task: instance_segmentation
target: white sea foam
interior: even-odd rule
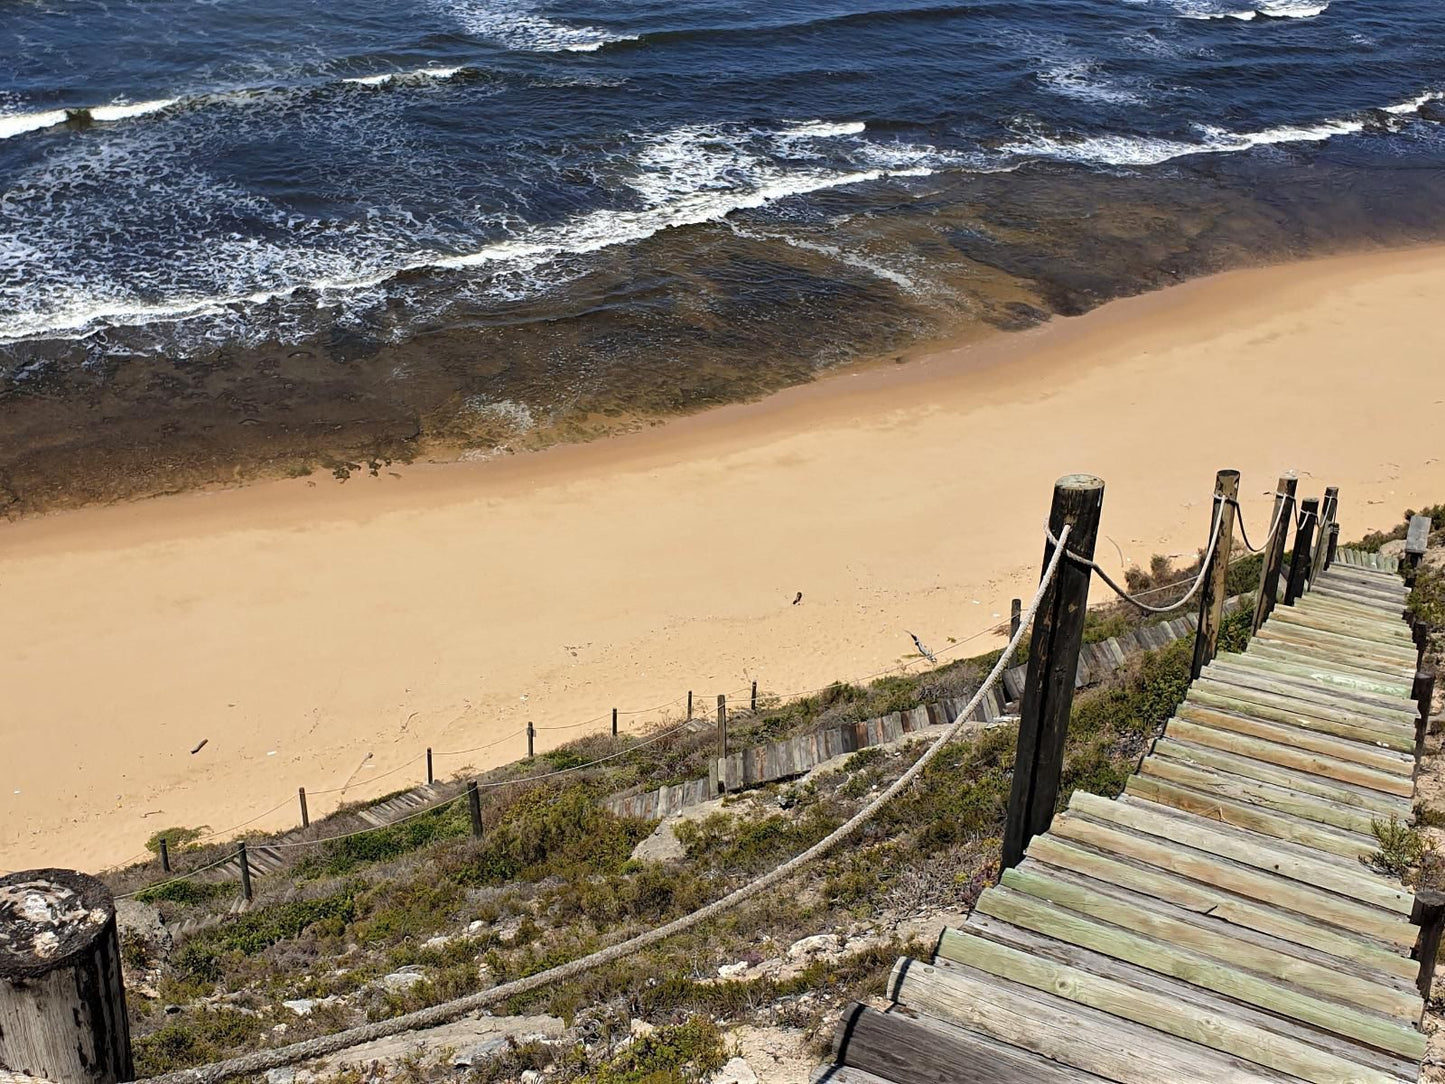
[[[1250,7],[1223,7],[1208,0],[1178,0],[1175,10],[1183,18],[1198,20],[1211,20],[1230,19],[1242,21],[1251,21],[1259,17],[1301,19],[1313,18],[1324,13],[1329,7],[1329,0],[1265,0]]]
[[[1445,92],[1437,91],[1425,91],[1418,95],[1402,102],[1383,107],[1385,112],[1398,115],[1413,113],[1429,102],[1445,98]]]
[[[1003,151],[1014,155],[1057,159],[1110,166],[1148,166],[1191,155],[1240,152],[1258,146],[1292,143],[1321,142],[1337,136],[1357,133],[1364,130],[1364,121],[1339,119],[1304,126],[1280,126],[1254,132],[1237,133],[1211,126],[1196,126],[1203,139],[1196,142],[1149,137],[1106,135],[1070,140],[1036,136],[1004,146]]]
[[[1102,74],[1094,62],[1080,60],[1073,60],[1053,64],[1038,75],[1039,80],[1056,93],[1076,100],[1104,104],[1123,104],[1142,105],[1146,100],[1144,96],[1117,84]]]
[[[28,132],[55,126],[65,122],[67,117],[65,110],[49,110],[23,113],[0,114],[0,139],[14,137]]]
[[[168,98],[133,103],[121,102],[108,105],[88,108],[89,115],[94,121],[110,122],[128,119],[162,111],[177,104],[181,99]]]
[[[447,80],[466,69],[462,66],[446,68],[424,68],[401,72],[391,72],[361,77],[344,78],[343,82],[360,85],[374,86],[395,83],[428,80]]]
[[[539,14],[527,0],[441,0],[445,10],[469,33],[489,38],[513,50],[539,52],[592,52],[614,42],[636,39],[636,35],[615,33],[596,27],[563,23]]]
[[[863,134],[866,130],[866,124],[860,121],[832,123],[815,120],[807,122],[800,122],[784,130],[781,134],[786,137],[825,138]]]

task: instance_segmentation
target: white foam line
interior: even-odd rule
[[[51,110],[49,111],[0,115],[0,138],[9,138],[32,131],[55,126],[64,123],[67,117],[66,110]]]
[[[181,99],[169,98],[133,103],[118,103],[106,106],[92,107],[87,111],[93,120],[107,122],[122,120],[158,112],[177,104]]]
[[[784,137],[824,138],[863,134],[866,130],[866,124],[860,121],[832,123],[816,120],[805,122],[800,122],[780,133]]]
[[[391,72],[362,77],[344,78],[343,82],[361,85],[381,85],[396,81],[425,78],[440,80],[448,79],[463,71],[463,66],[447,68],[425,68],[401,72]]]
[[[1429,102],[1445,98],[1445,92],[1435,91],[1426,91],[1406,101],[1383,107],[1385,112],[1398,115],[1411,113],[1416,111]]]

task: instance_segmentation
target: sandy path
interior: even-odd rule
[[[524,749],[518,728],[567,724],[696,692],[704,705],[757,679],[765,690],[787,692],[889,669],[908,658],[910,629],[936,650],[989,628],[1036,576],[1050,485],[1062,472],[1092,470],[1108,481],[1101,557],[1112,565],[1191,550],[1204,540],[1214,470],[1239,467],[1247,524],[1262,535],[1275,476],[1297,467],[1306,493],[1339,484],[1345,535],[1394,522],[1404,506],[1445,499],[1443,431],[1445,250],[1429,249],[1227,274],[970,349],[940,350],[616,440],[492,462],[406,468],[337,485],[329,476],[75,512],[0,527],[0,606],[9,630],[0,668],[0,866],[97,865],[133,857],[154,828],[180,824],[226,828],[280,804],[258,827],[292,825],[296,787],[307,786],[314,815],[339,799],[319,792],[349,784],[348,799],[398,789],[417,778],[422,748],[458,749],[504,739],[484,752],[439,759],[439,772],[512,760]],[[583,731],[542,732],[542,749]]]

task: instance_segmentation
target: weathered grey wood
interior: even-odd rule
[[[1090,567],[1066,558],[1061,561],[1034,618],[1025,691],[1021,707],[1016,756],[1002,847],[1002,866],[1006,868],[1019,862],[1030,838],[1047,830],[1057,798],[1088,598]],[[1068,527],[1067,551],[1086,561],[1093,558],[1104,491],[1104,481],[1090,475],[1066,475],[1055,486],[1048,528],[1055,539]],[[1042,567],[1047,568],[1055,551],[1052,541],[1046,541]]]
[[[1276,524],[1274,535],[1265,545],[1265,553],[1256,600],[1252,631],[1257,631],[1273,611],[1278,598],[1280,574],[1289,537],[1289,526],[1294,520],[1295,497],[1298,481],[1293,475],[1283,475],[1278,481],[1272,522]]]
[[[1155,804],[1128,799],[1110,801],[1077,790],[1071,798],[1070,808],[1097,819],[1135,829],[1292,878],[1398,914],[1409,914],[1412,905],[1406,890],[1358,867],[1326,860],[1326,856],[1313,856],[1285,842],[1258,842],[1239,831],[1195,817],[1173,816]]]
[[[1442,934],[1445,929],[1445,893],[1435,889],[1423,889],[1417,892],[1411,918],[1412,923],[1420,928],[1419,938],[1412,954],[1419,963],[1418,990],[1422,997],[1428,999],[1431,994],[1433,979],[1439,953]]]
[[[911,1016],[898,1011],[883,1013],[857,1004],[843,1019],[835,1047],[837,1061],[910,1084],[1093,1084],[1102,1078],[1060,1065],[1034,1053],[925,1016]]]
[[[1191,678],[1197,678],[1202,669],[1215,655],[1222,623],[1226,581],[1232,548],[1240,471],[1227,469],[1217,472],[1211,526],[1212,532],[1217,526],[1218,539],[1207,570],[1202,570],[1204,582],[1200,597],[1197,628],[1191,666]]]
[[[1188,691],[1187,703],[1323,734],[1368,745],[1382,746],[1401,752],[1412,750],[1414,743],[1413,727],[1408,727],[1399,719],[1387,722],[1366,718],[1362,715],[1309,704],[1267,689],[1228,684],[1221,679],[1201,679]]]
[[[1201,987],[1371,1045],[1406,1044],[1398,1053],[1410,1057],[1419,1034],[1387,1017],[1419,1015],[1419,996],[1382,984],[1180,918],[1025,867],[1006,871],[1001,885],[984,891],[976,911]]]
[[[1294,538],[1287,586],[1284,601],[1285,606],[1291,606],[1304,592],[1312,555],[1312,545],[1317,525],[1319,501],[1313,497],[1302,501],[1299,520]]]
[[[1319,674],[1318,680],[1336,685],[1352,684],[1363,689],[1371,689],[1390,696],[1400,695],[1402,690],[1408,692],[1409,684],[1397,677],[1359,667],[1348,662],[1334,660],[1307,652],[1299,647],[1262,639],[1263,632],[1251,642],[1245,656],[1256,662],[1284,665]]]
[[[1405,819],[1411,814],[1411,803],[1403,796],[1390,794],[1254,759],[1250,757],[1184,741],[1168,735],[1154,743],[1154,758],[1178,761],[1311,795],[1355,809],[1364,817],[1387,818],[1392,815]]]
[[[1287,619],[1282,611],[1266,626],[1266,630],[1278,634],[1287,634],[1297,638],[1310,647],[1345,649],[1351,655],[1403,668],[1414,664],[1415,653],[1408,644],[1391,645],[1372,641],[1366,641],[1345,631],[1334,631],[1305,624],[1301,621]]]
[[[0,879],[0,1068],[63,1084],[110,1084],[134,1079],[114,902],[108,889],[96,879],[74,871],[50,868],[12,873]]]
[[[973,913],[961,930],[944,929],[933,964],[946,972],[968,966],[949,959],[961,937],[974,936],[1101,977],[1117,981],[1150,994],[1167,997],[1201,1012],[1223,1014],[1238,1022],[1304,1043],[1348,1060],[1387,1073],[1414,1084],[1419,1070],[1418,1064],[1252,1006],[1180,980],[1134,966],[1088,949],[1062,942],[982,914]]]
[[[1413,794],[1411,765],[1401,759],[1400,754],[1308,730],[1255,719],[1239,713],[1217,710],[1186,702],[1179,707],[1176,719],[1188,727],[1173,734],[1174,721],[1167,725],[1166,734],[1241,753],[1286,766],[1301,766],[1305,770],[1399,794]],[[1350,762],[1375,773],[1400,777],[1388,785],[1374,776],[1340,775],[1338,769],[1327,762],[1306,765],[1299,754],[1316,754],[1337,762]],[[1226,731],[1248,738],[1263,740],[1283,748],[1265,749],[1254,743],[1227,743],[1211,735],[1201,735],[1197,727],[1206,727],[1215,732]]]
[[[816,1072],[811,1079],[810,1084],[907,1084],[907,1081],[893,1081],[854,1067],[840,1066],[825,1066]]]
[[[1407,697],[1408,691],[1398,684],[1345,674],[1320,664],[1309,665],[1288,661],[1262,654],[1251,643],[1251,650],[1241,654],[1225,653],[1218,656],[1208,672],[1218,668],[1218,673],[1232,673],[1242,678],[1252,674],[1295,689],[1322,689],[1347,701],[1396,706]]]
[[[1372,822],[1380,820],[1379,813],[1268,783],[1207,767],[1182,763],[1167,757],[1151,756],[1145,758],[1140,767],[1141,774],[1155,777],[1198,793],[1287,814],[1353,833],[1363,838],[1370,852],[1377,848],[1370,835]]]
[[[1397,1084],[1398,1078],[1241,1022],[1223,1014],[1207,1013],[1168,997],[1144,991],[1070,967],[1043,960],[978,937],[960,939],[959,949],[969,967],[1131,1021],[1143,1023],[1155,1030],[1319,1084]],[[952,986],[953,973],[941,977],[938,968],[907,967],[894,986],[909,1004],[926,1002],[948,1013],[969,1014],[968,1001],[998,995],[977,986],[960,990]],[[1154,1067],[1146,1076],[1115,1076],[1115,1080],[1140,1080],[1155,1084],[1162,1080],[1224,1081],[1237,1078],[1228,1071],[1248,1071],[1246,1066],[1211,1066],[1194,1061],[1167,1068]],[[1133,1053],[1153,1060],[1167,1056],[1165,1045],[1158,1043]]]
[[[1189,1041],[1144,1019],[1157,997],[1106,979],[1091,980],[1082,992],[1069,980],[1073,970],[1048,962],[1050,973],[1066,976],[1061,988],[1049,986],[1045,977],[1031,974],[1032,981],[1015,981],[1000,973],[1006,961],[998,958],[1004,953],[1023,958],[1023,952],[964,934],[966,941],[978,943],[980,957],[988,966],[976,966],[974,960],[939,967],[903,958],[895,968],[888,985],[895,998],[910,1008],[1121,1084],[1164,1084],[1169,1081],[1207,1081],[1223,1084],[1274,1084],[1291,1079],[1246,1057],[1212,1049],[1202,1031],[1199,1041]],[[1115,1011],[1116,1002],[1127,1005],[1133,1015]],[[1091,1001],[1105,1002],[1108,1007],[1096,1007]],[[984,958],[985,948],[998,950]]]
[[[1251,645],[1251,651],[1266,647],[1273,651],[1284,651],[1296,655],[1306,654],[1329,666],[1376,675],[1390,681],[1410,680],[1405,668],[1393,662],[1379,662],[1352,652],[1345,645],[1324,643],[1317,640],[1311,640],[1301,628],[1267,623],[1259,632]]]
[[[1419,969],[1395,949],[1388,948],[1374,939],[1342,933],[1326,925],[1296,917],[1282,907],[1263,907],[1222,889],[1194,881],[1049,835],[1037,838],[1030,846],[1029,859],[1059,869],[1064,869],[1161,900],[1202,915],[1210,915],[1227,924],[1279,937],[1353,963],[1367,974],[1389,976],[1399,980],[1413,980]]]
[[[1246,898],[1290,910],[1295,913],[1406,951],[1417,938],[1403,914],[1390,913],[1290,879],[1266,867],[1261,868],[1235,861],[1195,847],[1172,843],[1149,834],[1067,813],[1057,819],[1054,831],[1061,837],[1229,891]]]
[[[1275,619],[1291,625],[1297,625],[1337,635],[1343,635],[1368,642],[1368,650],[1376,654],[1401,654],[1407,657],[1413,653],[1413,644],[1407,630],[1402,625],[1397,636],[1395,631],[1384,632],[1371,624],[1340,615],[1323,613],[1305,608],[1295,607],[1277,614]]]
[[[1309,576],[1311,582],[1316,582],[1325,569],[1328,546],[1329,533],[1336,520],[1338,501],[1338,487],[1327,487],[1321,505],[1319,525]]]

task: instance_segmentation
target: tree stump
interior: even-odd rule
[[[113,1084],[134,1079],[114,902],[108,889],[95,878],[67,869],[42,869],[19,872],[0,878],[0,1068],[63,1084]]]

